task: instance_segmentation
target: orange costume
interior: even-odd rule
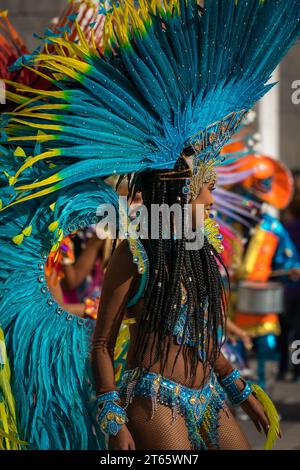
[[[263,283],[268,281],[272,272],[274,265],[278,268],[290,267],[290,261],[296,256],[293,256],[294,246],[287,246],[280,251],[278,259],[276,261],[276,254],[280,244],[280,240],[283,234],[283,228],[278,220],[270,216],[265,215],[257,227],[246,249],[238,275],[239,279],[256,282]],[[243,182],[243,186],[249,193],[253,193],[259,199],[270,204],[277,209],[282,209],[286,207],[292,197],[293,191],[293,182],[292,177],[288,169],[281,163],[266,156],[259,156],[251,155],[243,160],[243,169],[255,168],[255,172]],[[279,334],[279,323],[277,314],[271,312],[266,315],[236,312],[235,319],[235,323],[242,328],[256,335],[265,335],[269,333]]]

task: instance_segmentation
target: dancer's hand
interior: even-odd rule
[[[248,398],[240,405],[243,410],[250,418],[260,433],[262,428],[267,436],[270,425],[269,419],[266,415],[262,406],[259,401],[255,397],[253,393],[248,396]],[[279,433],[278,435],[281,439],[282,433],[279,428]]]
[[[130,432],[125,424],[123,424],[123,425],[119,431],[116,436],[110,435],[109,438],[109,450],[135,450],[135,444]]]
[[[270,425],[270,423],[266,415],[262,406],[259,401],[255,398],[253,394],[250,394],[248,398],[240,405],[243,410],[250,418],[253,422],[259,432],[261,432],[262,427],[266,435],[267,435]]]

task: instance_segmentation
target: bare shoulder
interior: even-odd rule
[[[111,258],[111,262],[116,262],[116,261],[121,259],[128,262],[130,264],[134,264],[133,261],[132,256],[127,239],[124,239],[119,243],[117,247],[114,251]]]
[[[133,260],[132,254],[129,247],[128,241],[124,238],[114,251],[109,261],[107,271],[113,271],[117,270],[118,272],[121,271],[126,275],[126,274],[130,277],[134,277],[138,275],[137,267]]]

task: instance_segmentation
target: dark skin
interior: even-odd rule
[[[113,364],[114,356],[114,344],[117,338],[118,328],[122,320],[126,315],[126,305],[129,299],[132,295],[139,281],[139,277],[126,241],[120,244],[111,259],[106,274],[102,290],[102,295],[95,334],[96,338],[104,334],[104,328],[101,324],[102,318],[111,310],[117,311],[116,319],[114,320],[115,330],[115,334],[106,350],[101,352],[102,356],[104,353],[110,357],[110,369],[108,370],[106,366],[106,373],[101,376],[101,364],[96,348],[93,349],[92,356],[92,365],[96,383],[101,384],[101,388],[96,389],[98,395],[112,389],[112,383],[111,381],[114,376],[114,368]],[[259,431],[263,429],[266,435],[269,427],[269,422],[261,405],[252,393],[248,398],[241,406],[252,420]],[[127,426],[124,424],[116,436],[109,436],[109,449],[118,450],[135,450],[135,444],[132,436]],[[197,209],[197,204],[204,204],[207,216],[210,208],[213,203],[212,192],[214,188],[214,183],[205,183],[198,196],[192,203],[192,213]],[[214,366],[214,371],[220,378],[225,377],[234,369],[231,364],[221,352]],[[137,317],[141,311],[142,304],[142,300],[130,311]],[[241,391],[244,387],[244,383],[238,379],[237,384]],[[122,266],[122,272],[120,275],[120,266]],[[130,356],[130,349],[127,355]],[[122,398],[121,405],[124,405]]]

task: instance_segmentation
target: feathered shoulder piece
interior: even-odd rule
[[[61,35],[47,35],[47,43],[51,43],[51,52],[35,53],[26,68],[38,67],[37,73],[49,81],[52,87],[51,91],[38,90],[23,86],[18,87],[23,93],[28,91],[28,99],[24,99],[12,114],[3,115],[2,143],[18,156],[15,169],[7,175],[10,190],[4,206],[51,193],[59,189],[90,178],[161,168],[172,168],[185,147],[193,145],[202,161],[217,160],[220,150],[237,128],[243,116],[274,84],[267,84],[272,72],[300,33],[300,0],[256,0],[249,2],[238,0],[208,0],[201,8],[196,0],[121,0],[106,7],[101,5],[101,13],[106,15],[103,34],[104,52],[100,50],[92,36],[89,42],[83,30],[77,25],[78,41],[72,41],[66,31]],[[19,145],[23,149],[14,152]]]

